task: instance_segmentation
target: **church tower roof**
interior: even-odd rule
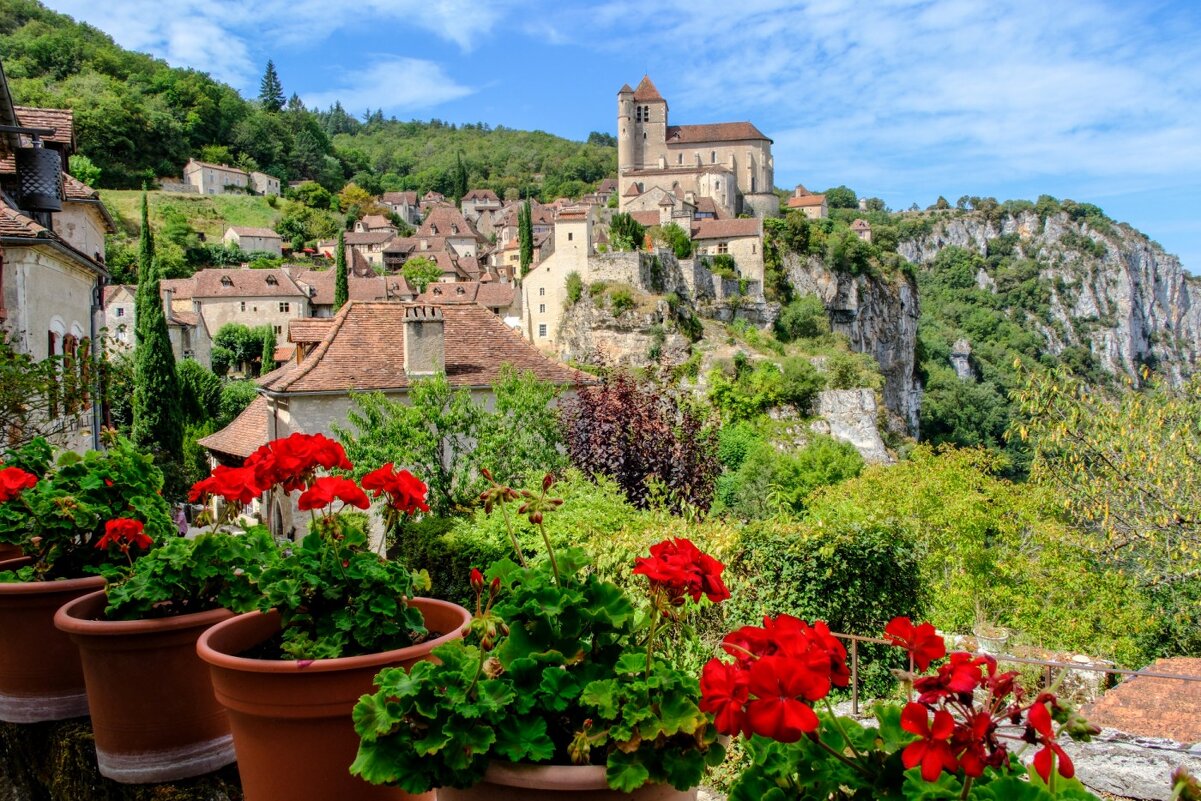
[[[634,90],[630,87],[628,83],[624,83],[618,93],[619,95],[626,94],[632,94]]]
[[[660,94],[648,75],[645,75],[634,92],[634,100],[637,102],[653,102],[653,101],[666,102]]]

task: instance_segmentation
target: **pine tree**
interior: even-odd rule
[[[272,112],[279,112],[284,106],[285,98],[282,86],[272,60],[268,60],[265,72],[260,84],[259,101],[265,110]]]
[[[531,206],[528,198],[524,203],[519,213],[519,236],[520,258],[520,274],[523,278],[528,271],[533,261],[533,239]]]
[[[182,457],[182,420],[180,411],[178,383],[163,303],[160,297],[160,282],[155,264],[153,239],[148,219],[147,195],[143,192],[141,211],[141,231],[138,256],[138,284],[135,299],[135,316],[136,350],[134,356],[134,377],[132,437],[139,446],[158,452],[169,459],[178,460]]]
[[[335,274],[334,309],[336,313],[349,300],[349,279],[347,262],[345,254],[344,231],[339,231],[337,243]]]

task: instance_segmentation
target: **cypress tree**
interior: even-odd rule
[[[138,284],[135,299],[135,322],[136,348],[134,358],[134,375],[132,435],[135,443],[144,448],[158,452],[170,459],[179,460],[182,456],[182,421],[174,356],[171,346],[163,303],[160,296],[160,282],[155,264],[153,239],[148,219],[147,195],[143,191],[141,211],[141,230],[138,255]]]
[[[269,60],[263,77],[260,84],[260,90],[259,101],[265,110],[272,112],[278,112],[283,108],[285,101],[282,85],[275,68],[272,60]]]
[[[277,343],[274,331],[270,326],[265,326],[263,330],[260,371],[260,375],[264,375],[269,372],[275,369],[276,365],[274,358],[274,354]]]
[[[520,274],[524,277],[532,264],[533,256],[533,239],[531,206],[528,198],[524,203],[519,213]]]
[[[339,231],[337,242],[335,274],[334,308],[335,312],[341,309],[349,299],[349,283],[348,268],[345,254],[344,231]]]

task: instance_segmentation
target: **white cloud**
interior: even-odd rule
[[[303,99],[309,108],[326,108],[338,100],[350,114],[357,114],[367,108],[375,109],[382,108],[389,111],[424,108],[469,95],[473,90],[457,83],[446,74],[439,65],[429,61],[400,57],[386,57],[373,62],[365,68],[342,75],[338,82],[340,88],[306,94]]]

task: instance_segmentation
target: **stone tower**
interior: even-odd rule
[[[618,93],[618,117],[617,121],[618,141],[618,153],[619,171],[623,172],[634,167],[633,130],[634,106],[633,96],[635,92],[625,83]]]

